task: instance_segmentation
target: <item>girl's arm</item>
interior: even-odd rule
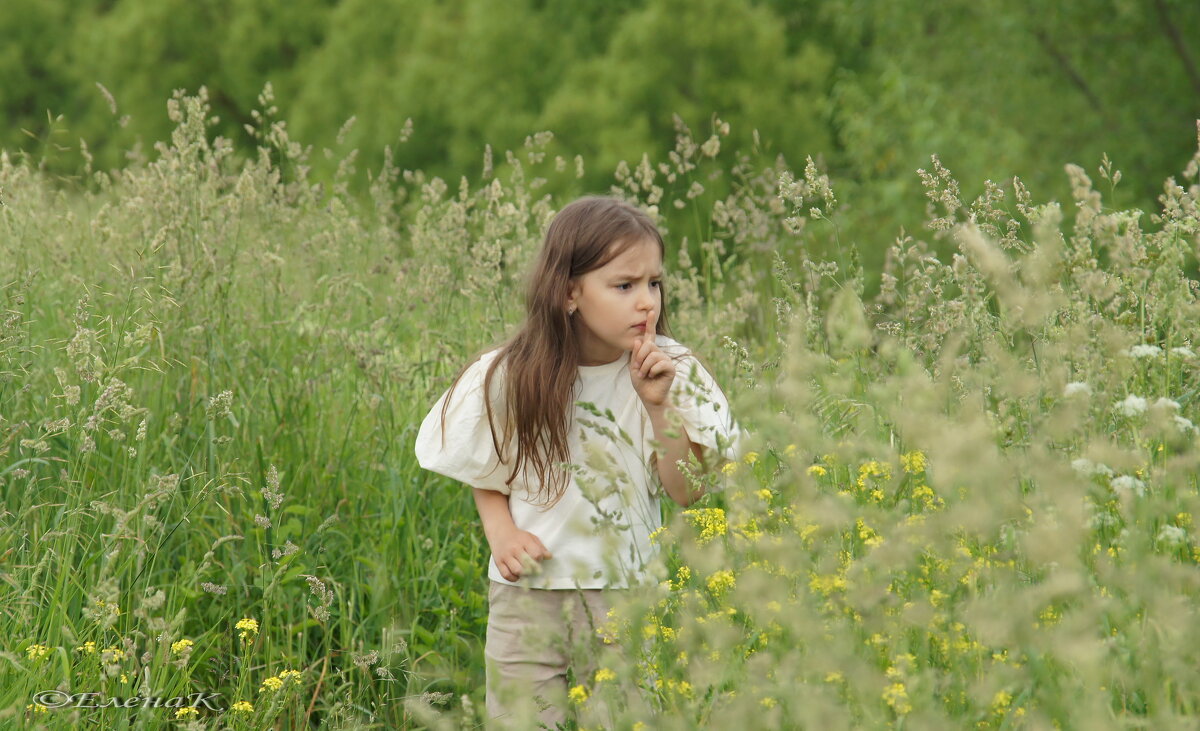
[[[535,566],[534,562],[553,557],[538,537],[517,527],[512,518],[509,506],[509,496],[494,490],[473,488],[474,498],[494,560],[502,576],[508,581],[517,581],[526,570]],[[530,558],[532,566],[524,563]]]
[[[663,445],[665,452],[657,467],[662,486],[672,500],[684,507],[699,499],[704,493],[702,489],[691,489],[687,484],[686,479],[675,463],[680,460],[686,460],[689,451],[695,455],[702,468],[706,469],[701,445],[691,442],[683,428],[674,429],[680,434],[676,437],[667,436],[669,425],[667,421],[666,412],[675,408],[669,405],[658,407],[647,407],[654,430],[656,440]]]

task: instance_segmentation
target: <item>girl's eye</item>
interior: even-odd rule
[[[624,283],[617,285],[618,288],[622,288],[632,286],[630,283]],[[655,281],[651,282],[651,285],[661,287],[661,281]]]

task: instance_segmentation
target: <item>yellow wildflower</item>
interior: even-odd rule
[[[708,577],[706,584],[710,592],[715,596],[720,596],[726,591],[734,586],[736,582],[735,574],[730,570],[722,570],[714,573]]]
[[[86,641],[83,645],[76,647],[75,650],[87,654],[95,654],[97,651],[96,643],[93,641]]]
[[[40,659],[50,652],[50,648],[44,645],[38,644],[32,644],[26,650],[27,657],[29,660]]]
[[[120,612],[119,604],[113,603],[109,603],[102,600],[96,600],[95,605],[98,609],[102,610],[112,616],[119,616]]]
[[[577,685],[568,690],[568,696],[570,701],[576,704],[582,704],[586,702],[589,696],[587,689],[581,685]]]
[[[686,583],[686,582],[690,580],[692,573],[690,567],[683,565],[678,568],[676,575],[676,583],[671,587],[677,590],[681,590]]]
[[[834,574],[825,576],[817,575],[815,573],[810,576],[810,588],[815,591],[827,596],[835,591],[841,590],[845,590],[847,586],[846,579],[842,576]]]
[[[298,683],[301,673],[297,670],[292,670],[284,670],[279,673],[278,676],[280,680],[285,681],[290,678],[294,678]]]
[[[812,476],[818,477],[823,476],[827,474],[826,468],[820,465],[813,464],[807,468],[807,473]]]
[[[739,466],[737,462],[727,462],[721,467],[721,471],[726,475],[733,475],[737,470]]]
[[[683,515],[691,521],[692,525],[700,529],[699,543],[703,544],[719,536],[724,536],[727,531],[727,524],[724,510],[720,508],[703,508],[683,511]]]
[[[905,685],[900,682],[895,682],[888,686],[884,691],[882,695],[883,700],[898,714],[902,715],[906,714],[912,710],[911,706],[908,702],[908,697]]]
[[[245,700],[236,702],[231,706],[231,710],[238,713],[244,713],[248,714],[254,712],[253,704]]]
[[[773,698],[768,696],[761,699],[761,703],[764,707],[769,709],[774,707],[776,704],[776,700]]]
[[[176,710],[175,717],[178,719],[196,718],[199,714],[195,707],[182,707]]]
[[[859,488],[865,489],[867,478],[880,478],[887,480],[891,478],[891,465],[872,460],[859,466],[857,484]]]
[[[601,668],[594,673],[594,682],[599,683],[616,679],[616,673],[608,668]]]
[[[668,680],[668,688],[675,691],[680,695],[686,697],[691,697],[693,694],[693,689],[688,681],[680,681]]]
[[[282,688],[283,682],[279,677],[271,676],[264,680],[260,688],[260,693],[268,691],[274,692]]]
[[[1004,713],[1013,700],[1013,696],[1008,692],[1001,690],[996,693],[992,702],[992,712],[999,714]]]
[[[827,683],[835,683],[843,681],[844,677],[842,673],[837,671],[833,671],[828,673],[825,677],[824,681]]]
[[[40,704],[26,704],[26,710],[35,713],[46,713],[48,712],[46,707]]]
[[[914,474],[925,471],[926,467],[926,456],[920,450],[915,450],[902,455],[901,456],[902,469],[907,473]]]
[[[797,448],[797,444],[788,444],[784,450],[785,455],[790,457],[795,455]]]
[[[235,629],[241,630],[239,637],[243,642],[248,642],[253,641],[259,630],[259,626],[256,620],[249,618],[244,618],[235,624]]]
[[[192,647],[194,644],[191,640],[185,638],[176,642],[171,645],[171,650],[173,654],[179,654]]]
[[[125,659],[126,655],[124,650],[115,646],[111,646],[101,651],[101,658],[104,663],[115,663]]]
[[[769,501],[772,497],[772,493],[768,488],[764,488],[759,490],[755,493],[759,498],[765,501]]]
[[[759,456],[758,452],[751,451],[744,456],[743,460],[747,465],[751,465],[755,464]]]

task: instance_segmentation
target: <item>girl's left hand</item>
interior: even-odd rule
[[[646,335],[636,339],[630,358],[630,376],[636,392],[644,404],[648,407],[660,408],[666,405],[671,386],[676,372],[674,362],[658,348],[655,342],[654,321],[648,323]]]

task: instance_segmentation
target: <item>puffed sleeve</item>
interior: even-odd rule
[[[676,362],[676,375],[671,387],[670,398],[681,417],[684,428],[690,440],[712,450],[723,459],[734,461],[739,460],[744,451],[744,434],[733,417],[727,398],[712,376],[694,356],[687,355]]]
[[[423,468],[454,479],[473,487],[510,494],[510,486],[504,482],[512,470],[512,461],[501,464],[494,445],[483,393],[483,385],[487,367],[498,351],[491,351],[469,366],[454,389],[443,427],[442,409],[450,393],[449,389],[441,396],[422,422],[415,443],[415,450],[419,465]],[[500,366],[490,382],[497,444],[503,439],[504,416],[501,398],[504,370]],[[524,484],[519,474],[511,486],[516,487]]]

